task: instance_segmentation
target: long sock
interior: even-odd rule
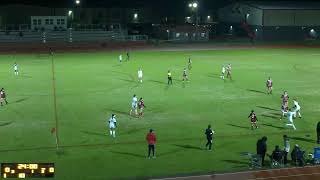
[[[115,137],[115,129],[113,132],[113,137]]]
[[[112,135],[112,130],[110,130],[110,135]]]
[[[292,125],[294,129],[295,131],[296,129],[296,128],[294,124],[292,124]]]

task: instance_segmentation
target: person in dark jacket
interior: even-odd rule
[[[207,142],[205,146],[207,148],[209,145],[209,151],[213,150],[212,149],[213,137],[214,132],[211,128],[211,125],[208,125],[208,127],[205,131],[205,135],[206,135]]]
[[[305,151],[302,151],[297,143],[291,153],[291,157],[292,161],[295,165],[304,166],[304,157]]]
[[[150,129],[148,135],[147,133],[146,139],[148,143],[148,157],[150,160],[151,150],[152,152],[153,158],[157,157],[155,155],[155,151],[156,137],[155,132],[154,134],[153,129]]]
[[[320,144],[320,120],[317,124],[317,129],[316,127],[317,135],[317,143]]]
[[[264,164],[264,160],[267,150],[267,146],[266,141],[267,143],[267,137],[263,136],[265,137],[263,137],[260,139],[258,141],[256,147],[257,145],[257,154],[261,156],[262,167]]]
[[[271,154],[273,160],[279,163],[280,163],[283,157],[283,151],[279,148],[278,144],[276,147],[275,145],[275,150],[272,152],[272,156]]]

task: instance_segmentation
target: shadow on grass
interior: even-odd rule
[[[173,155],[180,152],[185,151],[185,149],[181,148],[177,149],[176,149],[169,151],[157,154],[156,152],[157,157],[158,156],[162,156],[161,157],[169,155]]]
[[[20,99],[19,99],[15,101],[14,101],[10,103],[19,103],[27,100],[28,99],[30,98],[22,98]]]
[[[297,140],[298,141],[302,141],[312,143],[316,143],[316,140],[312,139],[310,139],[299,137],[290,137],[290,139]]]
[[[176,146],[181,148],[190,149],[202,150],[204,150],[199,147],[190,145],[185,145],[173,144]]]
[[[128,82],[133,83],[135,83],[133,82],[135,81],[126,79],[120,78],[118,78],[119,80]]]
[[[280,129],[285,129],[285,127],[277,126],[270,124],[261,124],[261,125],[275,128]]]
[[[280,116],[270,115],[263,114],[262,116],[261,114],[261,116],[274,119],[280,119]]]
[[[147,133],[149,129],[145,128],[136,128],[129,130],[125,133],[128,134],[133,134],[139,132],[143,130],[145,130],[146,134]]]
[[[250,129],[246,126],[243,126],[231,124],[226,124],[233,127],[234,127],[246,129]]]
[[[6,126],[7,126],[13,123],[13,121],[9,122],[0,123],[0,125],[1,127]]]
[[[267,94],[265,92],[257,90],[249,89],[246,90],[248,91],[262,94]]]
[[[148,80],[148,81],[160,84],[166,84],[166,85],[168,84],[164,81],[154,80]]]
[[[208,74],[208,77],[215,78],[216,78],[220,79],[221,77],[221,75],[217,74],[210,74],[212,73]]]
[[[90,135],[102,136],[105,137],[106,135],[107,134],[101,133],[100,133],[92,131],[80,131],[83,133]]]
[[[272,108],[263,106],[257,106],[258,108],[270,110],[279,111],[279,109]]]
[[[128,152],[113,151],[109,151],[112,153],[124,155],[135,157],[142,158],[146,158],[146,156],[139,154]]]
[[[248,164],[248,162],[241,161],[235,160],[221,160],[224,162],[235,164],[249,165]]]
[[[116,113],[124,115],[129,115],[129,111],[127,112],[122,111],[109,108],[105,108],[106,111],[110,111],[115,114],[118,114]]]

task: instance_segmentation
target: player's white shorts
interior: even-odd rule
[[[136,110],[137,109],[137,105],[134,103],[133,103],[131,108],[133,109],[131,110]]]
[[[143,76],[142,75],[138,75],[138,78],[141,79],[142,79]]]
[[[109,128],[111,129],[115,129],[115,125],[113,124],[109,124]]]
[[[292,124],[293,124],[293,119],[291,118],[292,119],[288,119],[288,122]]]

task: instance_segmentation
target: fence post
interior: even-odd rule
[[[42,39],[43,37],[43,43],[46,43],[46,32],[44,30],[43,34]]]
[[[72,28],[69,28],[69,41],[71,44],[73,40],[72,37]]]

